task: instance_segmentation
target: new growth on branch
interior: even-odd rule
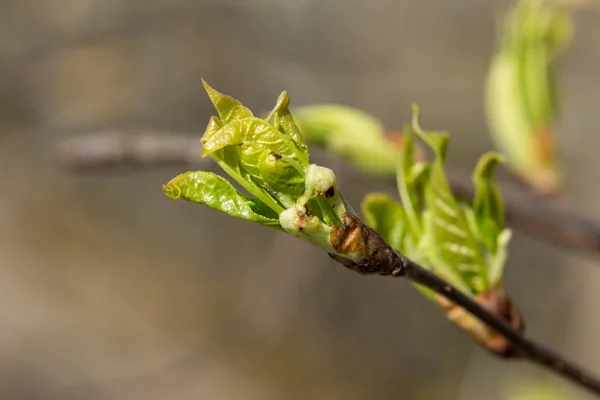
[[[381,194],[368,195],[362,206],[366,224],[343,197],[332,170],[311,163],[307,147],[289,109],[290,100],[286,91],[281,94],[274,108],[265,119],[257,117],[238,101],[217,91],[204,82],[206,90],[219,115],[211,118],[202,139],[203,156],[209,155],[227,175],[249,193],[241,193],[226,179],[210,172],[196,171],[182,173],[162,187],[166,195],[173,200],[181,199],[205,205],[233,216],[284,231],[323,250],[344,266],[359,273],[407,277],[428,297],[443,307],[448,317],[488,351],[505,358],[525,358],[541,364],[600,394],[600,383],[585,371],[547,349],[525,338],[523,320],[502,288],[502,278],[510,232],[504,225],[504,211],[500,192],[492,176],[493,167],[503,160],[501,155],[492,152],[482,156],[473,174],[476,193],[472,204],[457,201],[449,188],[444,166],[449,136],[446,132],[426,132],[419,126],[419,110],[414,106],[412,124],[405,127],[405,142],[398,154],[397,182],[401,203]],[[434,154],[433,162],[415,161],[413,141],[416,135]]]

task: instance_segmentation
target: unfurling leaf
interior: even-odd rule
[[[202,140],[204,155],[209,155],[233,178],[247,190],[274,210],[280,212],[292,206],[295,198],[304,191],[304,180],[309,161],[307,150],[287,108],[289,101],[286,93],[282,94],[274,111],[277,122],[275,126],[260,118],[254,117],[240,102],[218,92],[205,83],[205,87],[223,120],[214,117],[210,120]]]
[[[373,193],[366,196],[362,204],[362,211],[365,218],[365,222],[374,229],[394,248],[398,250],[402,253],[406,252],[403,245],[405,240],[403,238],[406,233],[407,225],[405,213],[401,205],[393,200],[389,196],[384,194]]]
[[[218,113],[222,123],[227,123],[233,120],[253,117],[253,113],[238,101],[230,96],[220,93],[210,86],[206,81],[202,80],[202,82],[209,97]]]
[[[425,188],[425,196],[427,224],[431,242],[431,253],[434,261],[433,265],[440,266],[444,265],[454,270],[472,289],[475,293],[479,293],[488,288],[488,282],[487,273],[477,240],[470,228],[465,216],[449,187],[445,172],[445,160],[448,141],[448,133],[442,132],[424,132],[419,125],[419,111],[415,106],[413,117],[413,128],[416,134],[434,151],[435,159],[431,165],[428,184]]]
[[[398,190],[406,213],[407,220],[409,227],[410,238],[413,242],[417,242],[422,235],[423,225],[420,211],[424,204],[425,199],[424,190],[427,185],[426,183],[429,177],[430,164],[423,162],[416,163],[414,155],[415,144],[411,126],[404,127],[404,145],[400,153],[397,166],[396,177]]]
[[[492,176],[493,167],[502,160],[498,153],[488,153],[481,158],[473,174],[476,190],[476,195],[473,206],[457,201],[451,191],[445,173],[445,160],[448,142],[448,132],[426,132],[419,126],[419,109],[414,105],[412,124],[404,127],[404,145],[398,159],[397,181],[401,204],[395,202],[386,195],[376,194],[367,196],[362,205],[363,212],[368,223],[396,249],[448,281],[462,291],[474,296],[490,290],[500,282],[506,257],[510,231],[504,228],[503,205],[499,190]],[[432,162],[415,162],[413,152],[415,137],[421,139],[433,152]]]
[[[234,217],[274,227],[279,227],[279,217],[275,212],[256,199],[241,194],[225,179],[213,173],[200,171],[182,173],[163,186],[163,190],[168,197],[175,200],[181,199],[205,205]]]
[[[561,9],[557,1],[547,0],[518,0],[504,21],[499,48],[493,59],[487,80],[486,93],[486,111],[489,126],[496,144],[507,157],[509,166],[514,172],[540,192],[547,193],[555,192],[560,189],[561,180],[554,145],[554,131],[558,110],[557,90],[554,71],[557,54],[564,50],[570,41],[572,28],[569,15]]]
[[[499,188],[492,176],[493,169],[498,163],[503,162],[504,157],[498,153],[490,152],[481,157],[475,169],[473,176],[473,181],[475,188],[475,196],[473,204],[473,209],[480,236],[483,242],[491,252],[495,252],[497,248],[497,238],[504,226],[504,210]]]
[[[445,171],[445,160],[448,141],[448,132],[425,132],[419,125],[419,109],[414,106],[412,124],[404,128],[404,146],[398,160],[397,181],[401,204],[382,194],[368,195],[363,202],[362,209],[368,224],[396,249],[473,298],[493,313],[505,319],[519,331],[523,329],[522,321],[517,310],[505,295],[500,284],[507,253],[510,230],[504,228],[503,206],[501,196],[492,176],[493,167],[502,159],[497,153],[488,153],[480,159],[473,176],[476,188],[476,196],[473,206],[457,201],[450,190]],[[447,317],[489,350],[499,355],[509,355],[512,350],[509,342],[464,310],[427,288],[415,285],[425,296],[437,302],[446,312]],[[414,161],[412,148],[414,144],[415,134],[433,150],[434,156],[431,163]]]
[[[337,254],[330,241],[331,228],[342,226],[342,216],[352,210],[339,192],[333,171],[310,163],[307,148],[289,110],[290,99],[285,91],[280,95],[275,107],[266,120],[256,117],[238,101],[215,90],[203,81],[205,88],[219,115],[211,117],[201,141],[203,145],[203,156],[210,155],[225,172],[254,197],[250,197],[240,193],[225,179],[209,172],[190,172],[179,175],[162,188],[171,199],[183,199],[202,204],[236,217],[274,227],[294,235],[332,254],[358,261],[362,254]]]

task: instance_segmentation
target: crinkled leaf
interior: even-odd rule
[[[264,182],[273,190],[278,193],[286,195],[292,199],[300,197],[304,193],[305,187],[305,175],[303,171],[298,169],[297,164],[290,162],[290,158],[282,156],[266,149],[260,157],[258,166],[260,175]]]
[[[466,281],[473,292],[478,293],[488,289],[487,274],[478,243],[471,231],[468,223],[449,187],[445,173],[444,164],[448,142],[448,134],[443,132],[424,132],[419,125],[419,108],[415,106],[413,110],[413,128],[416,134],[434,151],[435,159],[431,166],[428,185],[425,189],[425,196],[426,208],[430,214],[430,226],[427,230],[431,236],[432,247],[438,254],[437,258],[449,266]]]
[[[210,154],[217,164],[231,177],[246,190],[273,210],[279,213],[285,209],[278,201],[274,195],[268,192],[260,185],[243,169],[240,166],[238,151],[237,146],[224,146],[220,148],[213,150]],[[218,118],[213,116],[210,119],[202,140],[204,141],[204,137],[214,137],[217,142],[219,140],[218,135],[222,126],[222,122]],[[206,150],[203,147],[203,156],[207,154]]]
[[[202,142],[205,153],[212,154],[222,149],[230,149],[234,155],[230,158],[239,168],[244,179],[250,180],[264,191],[275,191],[285,196],[293,196],[304,190],[304,178],[308,162],[297,150],[291,138],[283,134],[270,124],[260,118],[247,118],[231,121],[217,130],[207,131],[203,137]],[[212,157],[216,160],[225,162],[226,160]],[[281,172],[284,176],[278,176],[277,172]],[[283,204],[287,208],[290,204]]]
[[[271,117],[275,118],[275,126],[266,121],[252,116],[243,105],[236,100],[217,92],[206,84],[206,88],[222,119],[212,118],[202,139],[203,149],[203,156],[210,155],[220,166],[249,192],[279,213],[293,204],[294,200],[304,189],[304,177],[309,164],[308,152],[288,110],[289,98],[285,92],[281,95]]]
[[[493,171],[495,166],[504,160],[501,154],[494,152],[489,152],[481,157],[473,173],[473,180],[475,188],[475,196],[473,204],[473,208],[480,238],[487,248],[494,254],[497,248],[497,238],[504,226],[504,210],[502,198],[498,186],[493,178]]]
[[[175,200],[182,199],[192,202],[203,204],[213,209],[221,211],[231,216],[266,225],[276,227],[280,226],[278,215],[264,204],[256,199],[241,194],[224,178],[209,172],[195,171],[181,174],[172,179],[169,183],[163,186],[163,190],[168,197]]]
[[[249,109],[244,106],[237,100],[229,96],[219,92],[210,86],[207,82],[202,79],[202,82],[208,95],[219,115],[222,122],[226,123],[232,120],[253,117],[253,113]]]
[[[376,119],[370,115],[360,110],[342,105],[324,104],[326,105],[312,105],[294,109],[295,120],[303,136],[307,141],[323,145],[330,151],[348,160],[365,172],[376,174],[389,174],[395,172],[399,148],[391,143],[385,138],[383,125]]]
[[[387,194],[372,193],[367,195],[362,203],[362,211],[364,215],[366,223],[374,229],[394,248],[403,253],[407,253],[404,247],[403,238],[405,234],[406,224],[406,217],[403,209],[401,205],[390,198]]]

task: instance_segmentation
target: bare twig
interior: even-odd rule
[[[410,281],[432,290],[452,303],[457,305],[494,330],[506,340],[510,347],[509,351],[495,354],[510,358],[521,358],[542,365],[552,371],[600,396],[600,380],[587,371],[553,351],[525,337],[521,330],[512,326],[505,320],[489,311],[475,300],[457,289],[441,278],[401,254],[382,239],[378,233],[366,225],[356,216],[346,212],[344,216],[343,225],[336,234],[337,240],[331,244],[337,249],[336,244],[343,246],[352,245],[348,241],[361,240],[366,248],[367,257],[359,264],[339,256],[331,255],[334,259],[353,271],[363,274],[370,274],[389,275],[395,277],[405,277]]]
[[[458,305],[470,313],[506,339],[517,352],[516,354],[535,363],[541,364],[555,373],[564,377],[600,396],[600,380],[579,366],[551,350],[526,337],[514,329],[506,322],[489,312],[475,301],[423,267],[399,254],[398,255],[399,262],[404,271],[404,275],[411,281],[422,285],[441,295],[453,303]],[[399,271],[398,276],[403,276]]]
[[[114,132],[102,132],[86,136],[69,139],[60,144],[58,151],[59,163],[74,170],[82,170],[119,168],[125,166],[146,168],[158,165],[197,165],[203,161],[199,156],[202,148],[197,135],[190,134],[189,136],[152,134],[126,134]],[[505,182],[500,182],[505,204],[505,210],[508,224],[525,232],[570,249],[589,252],[600,256],[600,225],[569,210],[553,206],[549,200]],[[448,174],[451,187],[455,194],[461,198],[468,200],[473,199],[474,189],[470,175],[451,170]]]

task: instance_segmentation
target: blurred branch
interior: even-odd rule
[[[161,165],[198,165],[204,161],[199,157],[202,149],[198,136],[168,135],[156,133],[125,134],[118,132],[101,132],[85,136],[67,139],[58,146],[57,157],[59,164],[74,171],[103,170],[126,167],[145,168]],[[573,250],[589,252],[600,256],[600,225],[570,210],[552,205],[547,199],[517,187],[507,182],[500,182],[505,204],[505,213],[509,225],[545,240]],[[462,199],[471,200],[474,194],[474,188],[469,174],[457,171],[449,171],[448,176],[451,187],[455,194]]]
[[[147,133],[141,134],[124,134],[116,132],[100,132],[86,136],[67,139],[60,143],[57,150],[57,159],[60,165],[75,171],[84,170],[119,168],[126,166],[143,168],[160,165],[186,165],[202,163],[200,156],[202,149],[200,141],[197,137],[171,136]]]

